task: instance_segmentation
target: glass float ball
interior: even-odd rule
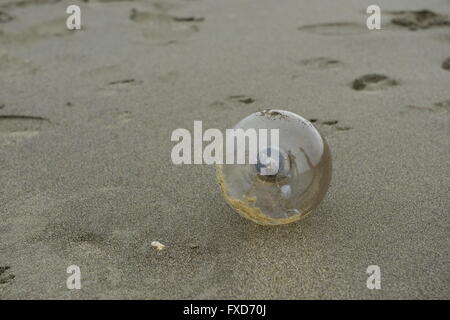
[[[254,113],[241,120],[233,129],[257,129],[269,129],[279,129],[279,139],[277,152],[273,152],[273,148],[270,144],[270,132],[267,137],[268,147],[257,151],[257,164],[251,164],[247,161],[243,164],[225,164],[216,166],[217,179],[226,202],[237,212],[244,217],[262,225],[274,225],[285,224],[297,221],[309,214],[316,208],[324,197],[330,184],[332,169],[332,163],[330,151],[326,140],[311,123],[297,114],[288,111],[272,109]],[[249,143],[245,143],[246,160],[249,153]],[[278,162],[272,158],[273,153],[277,156]],[[237,148],[234,148],[234,155],[236,160]]]

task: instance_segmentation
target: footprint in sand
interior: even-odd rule
[[[162,12],[167,12],[171,10],[178,10],[185,6],[186,5],[179,2],[175,2],[164,0],[162,1],[157,1],[152,3],[152,7],[156,10]]]
[[[411,30],[426,29],[434,27],[450,26],[450,21],[448,16],[436,13],[432,11],[428,10],[420,10],[416,11],[412,10],[405,11],[391,11],[386,13],[390,14],[395,16],[391,19],[391,23],[402,27],[406,27]]]
[[[74,193],[70,196],[55,204],[57,210],[61,210],[61,214],[51,219],[39,233],[30,235],[27,241],[33,242],[44,242],[51,246],[56,246],[62,249],[72,247],[87,246],[91,249],[100,248],[105,246],[109,247],[118,245],[114,243],[113,231],[118,229],[116,224],[129,221],[129,217],[120,214],[120,211],[126,211],[133,200],[126,196],[127,187],[125,189],[120,179],[116,186],[112,185],[108,187],[102,188],[89,189],[79,193]]]
[[[38,5],[53,4],[61,2],[63,0],[10,0],[5,3],[1,4],[0,7],[6,8],[19,7],[25,7],[29,5]]]
[[[308,120],[316,126],[317,126],[321,133],[322,133],[326,136],[338,131],[347,131],[351,129],[351,127],[350,126],[338,125],[339,121],[337,120],[328,120],[322,121],[316,118],[313,118]]]
[[[69,35],[73,35],[76,33],[70,30],[65,27],[66,23],[66,18],[57,18],[52,20],[39,23],[21,31],[4,33],[2,35],[3,41],[11,43],[18,43],[20,44],[32,42],[48,37],[59,37]]]
[[[91,227],[85,227],[86,223],[81,222],[81,226],[69,218],[67,221],[61,222],[60,221],[54,222],[46,226],[45,233],[34,235],[31,239],[31,241],[44,241],[50,245],[54,245],[62,249],[66,249],[68,248],[73,249],[79,247],[83,248],[83,249],[99,253],[99,249],[108,243],[108,237],[103,230],[95,230]]]
[[[111,129],[115,130],[122,127],[123,126],[125,126],[134,120],[133,113],[127,110],[124,111],[120,110],[116,110],[111,113],[112,121],[110,121],[103,127],[107,129]]]
[[[204,21],[204,17],[196,17],[192,16],[186,17],[177,17],[169,15],[167,12],[149,12],[139,11],[133,8],[129,16],[130,20],[143,26],[142,33],[145,38],[157,40],[166,40],[176,41],[187,37],[199,31],[199,27],[196,23]]]
[[[228,97],[229,100],[239,102],[245,104],[251,104],[256,101],[252,97],[244,95],[233,95]]]
[[[0,139],[5,140],[9,143],[14,142],[18,142],[27,139],[31,138],[39,134],[40,130],[46,125],[50,124],[49,120],[45,118],[36,116],[14,115],[0,115]]]
[[[10,268],[10,266],[0,266],[0,285],[2,285],[10,283],[14,280],[15,276],[15,275],[9,272]]]
[[[313,58],[305,59],[297,61],[296,60],[296,64],[307,67],[311,69],[316,69],[320,70],[338,67],[343,65],[344,64],[340,61],[335,59],[324,57],[317,57]]]
[[[373,91],[382,90],[394,86],[398,85],[397,80],[393,79],[381,74],[367,74],[358,78],[353,81],[351,86],[354,90],[359,91]]]
[[[409,109],[411,109],[421,111],[429,111],[433,112],[446,111],[450,111],[450,99],[446,100],[445,100],[434,103],[430,106],[423,106],[411,105],[405,106]]]
[[[444,70],[449,70],[450,72],[450,57],[445,60],[444,61],[441,66]]]
[[[143,81],[139,81],[133,78],[125,78],[127,79],[123,79],[111,81],[107,83],[106,87],[104,87],[99,90],[101,94],[105,95],[106,96],[110,96],[118,93],[123,91],[127,91],[132,88],[143,83]]]
[[[348,22],[336,22],[334,23],[327,23],[306,25],[299,27],[298,30],[303,31],[310,32],[316,34],[324,35],[329,36],[336,36],[349,35],[360,34],[364,33],[368,31],[367,27],[363,24],[352,23]]]
[[[127,79],[117,80],[109,82],[108,81],[108,85],[113,86],[125,86],[125,87],[132,84],[136,84],[138,82],[135,79],[131,78]]]
[[[251,104],[257,101],[253,98],[249,96],[245,95],[230,95],[232,96],[228,96],[227,100],[231,103],[236,104],[236,103],[245,104]],[[224,102],[225,101],[216,100],[209,104],[209,107],[217,109],[222,109],[226,107],[228,103]]]

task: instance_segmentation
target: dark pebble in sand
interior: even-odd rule
[[[138,13],[137,9],[133,8],[132,7],[129,18],[131,19],[129,20],[135,20],[138,14]]]
[[[450,72],[450,57],[448,58],[442,63],[442,68],[445,70],[449,70]]]

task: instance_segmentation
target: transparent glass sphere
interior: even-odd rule
[[[216,170],[219,185],[226,201],[234,210],[244,217],[262,225],[274,225],[290,223],[298,220],[304,217],[317,207],[325,195],[330,183],[332,170],[332,163],[330,151],[327,142],[313,125],[299,115],[287,111],[270,109],[254,113],[240,121],[233,129],[279,129],[279,140],[277,153],[270,144],[266,149],[258,149],[257,164],[229,164],[217,165]],[[245,155],[249,154],[249,143],[245,143]],[[276,160],[270,156],[276,154]],[[234,148],[235,157],[238,150]]]

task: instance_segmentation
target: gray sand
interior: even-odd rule
[[[2,0],[0,10],[14,18],[0,24],[0,268],[0,298],[58,298],[69,299],[90,298],[201,299],[226,298],[347,299],[413,299],[448,298],[449,239],[448,188],[450,72],[441,66],[450,55],[450,26],[437,26],[416,30],[389,23],[392,16],[383,13],[383,31],[366,31],[365,8],[374,1],[281,1],[258,0],[98,1],[80,2],[84,30],[72,32],[65,30],[66,7],[75,1]],[[326,136],[333,153],[333,180],[328,193],[317,212],[299,223],[278,227],[263,227],[241,218],[226,205],[216,184],[212,165],[174,166],[170,159],[172,131],[177,128],[193,129],[193,120],[202,120],[204,128],[230,128],[244,116],[265,108],[285,109],[311,119]],[[450,1],[381,1],[377,3],[386,11],[428,9],[440,14],[450,14]],[[375,264],[382,268],[381,291],[366,288],[366,267]],[[82,290],[68,290],[66,268],[73,263],[81,267]],[[242,94],[256,101],[245,104],[228,97]],[[170,16],[206,18],[202,21],[174,21]],[[159,241],[167,247],[158,252],[150,242]],[[2,117],[6,115],[32,116],[36,118]],[[358,77],[357,90],[351,88]],[[130,20],[133,8],[138,11]]]

